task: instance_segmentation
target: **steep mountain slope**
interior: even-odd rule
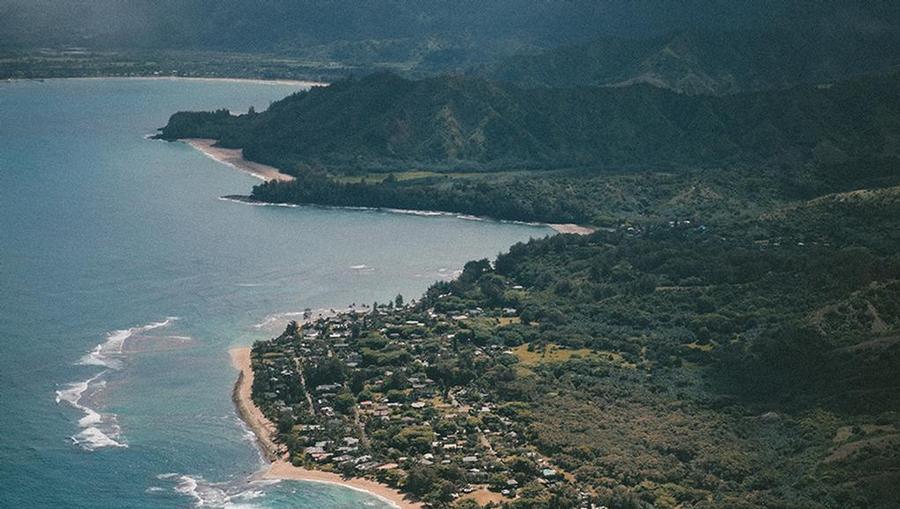
[[[457,169],[588,167],[594,170],[608,168],[681,168],[695,166],[729,166],[768,163],[799,163],[824,159],[840,161],[897,154],[900,123],[900,75],[859,80],[826,87],[796,87],[788,90],[742,94],[722,97],[687,96],[644,85],[616,88],[548,88],[526,89],[465,77],[442,77],[413,81],[385,73],[299,93],[275,103],[264,113],[233,116],[223,113],[176,113],[159,136],[165,139],[205,136],[219,139],[223,146],[244,148],[245,157],[278,166],[291,174],[317,164],[342,173],[383,168],[392,171],[416,166]]]
[[[722,94],[779,88],[805,83],[825,83],[867,73],[885,72],[900,67],[900,33],[895,28],[868,32],[814,30],[734,32],[689,31],[648,39],[600,39],[586,44],[559,48],[536,54],[515,56],[493,65],[474,70],[477,75],[527,86],[560,86],[583,85],[616,86],[645,83],[689,94]]]
[[[646,82],[674,85],[684,89],[721,88],[717,65],[736,71],[748,66],[759,69],[752,55],[741,54],[742,44],[735,44],[723,35],[723,49],[736,48],[736,68],[716,54],[718,46],[688,41],[686,49],[677,41],[659,40],[664,34],[697,31],[747,31],[755,50],[778,57],[797,54],[796,68],[777,66],[772,70],[791,78],[794,71],[807,71],[803,61],[811,54],[796,44],[773,44],[766,32],[821,34],[853,43],[853,37],[900,28],[900,8],[889,2],[818,2],[814,5],[784,1],[727,2],[719,0],[682,0],[675,8],[666,0],[572,0],[562,1],[506,0],[381,0],[367,3],[356,0],[157,0],[153,2],[134,0],[0,0],[0,49],[5,60],[29,66],[28,77],[57,76],[60,63],[69,75],[84,75],[82,60],[66,63],[74,55],[94,54],[107,75],[116,71],[116,66],[137,60],[138,69],[172,53],[213,52],[255,54],[277,64],[279,56],[314,72],[337,67],[360,73],[382,68],[419,75],[472,68],[525,52],[531,53],[564,45],[578,45],[597,38],[623,39],[600,44],[600,54],[588,48],[586,61],[575,49],[576,62],[588,74],[579,78],[575,68],[565,68],[553,74],[573,78],[560,83],[592,83],[598,70],[605,83],[613,72],[613,83],[640,77]],[[501,74],[520,75],[518,67],[525,64],[528,81],[558,83],[542,75],[548,59],[540,57],[529,71],[526,57],[501,68]],[[615,58],[618,44],[634,54],[622,62],[603,59],[608,51]],[[166,66],[155,70],[169,73],[179,68],[181,75],[205,64],[202,54],[188,69]],[[0,65],[0,76],[21,76],[13,66]],[[826,44],[823,49],[842,55],[842,45]],[[819,46],[819,37],[803,37],[798,42]],[[671,42],[675,58],[660,53]],[[835,70],[841,71],[849,62],[838,59]],[[698,75],[676,71],[684,66]],[[770,82],[785,81],[776,75]],[[254,75],[251,67],[242,72]]]

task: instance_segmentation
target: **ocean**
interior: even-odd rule
[[[323,208],[254,206],[219,199],[221,195],[246,193],[258,180],[208,158],[184,144],[146,139],[177,110],[227,107],[236,112],[265,108],[270,102],[300,89],[299,85],[225,81],[122,79],[0,82],[0,508],[282,507],[332,509],[387,506],[378,499],[342,487],[291,481],[249,482],[263,464],[250,433],[238,419],[229,396],[237,373],[230,366],[228,348],[276,335],[285,322],[305,309],[336,308],[420,295],[432,281],[453,277],[467,260],[494,256],[516,242],[551,234],[550,228],[465,218]]]

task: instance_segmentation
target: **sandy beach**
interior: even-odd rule
[[[277,168],[243,159],[241,149],[229,149],[214,146],[216,139],[188,138],[182,140],[207,156],[219,162],[250,174],[255,177],[267,181],[293,181],[294,177],[280,172]],[[595,228],[574,224],[556,224],[548,223],[547,225],[558,233],[584,235],[595,233]],[[457,213],[395,209],[387,208],[385,210],[400,213],[423,215],[454,215],[467,218],[482,220],[487,218],[471,216],[461,216]],[[336,207],[341,208],[352,209],[357,207]],[[367,206],[358,208],[368,210]]]
[[[305,80],[277,79],[241,78],[213,77],[173,76],[166,76],[162,75],[154,76],[120,76],[112,75],[110,76],[82,76],[60,77],[34,78],[9,78],[1,81],[11,82],[22,81],[78,80],[106,80],[111,79],[172,81],[177,80],[207,82],[216,82],[249,83],[269,85],[287,85],[305,88],[328,86],[330,83]]]
[[[187,138],[182,140],[207,156],[219,162],[250,174],[255,177],[267,181],[293,181],[294,177],[280,172],[277,168],[243,159],[241,149],[230,149],[213,146],[217,140],[197,138]],[[574,224],[558,224],[548,223],[547,225],[558,233],[584,235],[595,233],[595,228]],[[487,219],[473,216],[461,216],[457,213],[395,209],[385,208],[389,211],[400,213],[428,215],[450,215],[481,220]],[[337,207],[352,209],[356,207]],[[369,209],[364,206],[360,209]]]
[[[560,233],[566,233],[582,235],[588,235],[595,232],[595,229],[589,227],[572,224],[548,224],[549,227]]]
[[[272,437],[275,431],[275,427],[252,402],[251,391],[253,376],[250,360],[250,347],[242,347],[229,350],[233,365],[239,372],[233,393],[234,400],[241,417],[256,435],[263,452],[271,464],[259,476],[264,479],[272,479],[295,480],[333,484],[363,492],[376,497],[400,509],[422,509],[424,505],[407,500],[402,493],[388,486],[367,479],[357,478],[346,479],[335,473],[307,469],[294,466],[287,461],[285,449],[272,441]]]
[[[274,167],[250,161],[243,158],[242,153],[240,149],[230,149],[213,146],[217,141],[212,139],[191,138],[182,140],[208,157],[219,162],[227,165],[251,175],[262,180],[269,181],[273,180],[280,181],[291,181],[295,179],[292,176],[282,173]]]

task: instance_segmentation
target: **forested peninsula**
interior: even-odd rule
[[[588,87],[526,89],[464,76],[447,76],[413,81],[389,74],[378,74],[297,93],[273,104],[264,112],[233,115],[226,111],[174,114],[159,136],[164,139],[217,138],[223,146],[243,149],[246,158],[277,166],[294,175],[309,167],[320,165],[334,171],[352,174],[368,171],[401,171],[414,168],[452,171],[543,170],[568,167],[587,168],[594,172],[614,168],[664,169],[802,162],[824,157],[843,158],[873,157],[894,149],[889,140],[900,130],[896,121],[900,113],[900,74],[822,86],[724,96],[688,96],[644,85],[618,88]]]
[[[873,77],[825,86],[801,86],[789,89],[721,96],[687,96],[645,85],[618,88],[586,87],[528,89],[459,75],[411,81],[391,74],[376,74],[298,93],[272,104],[266,111],[234,115],[227,111],[175,113],[159,134],[160,139],[213,138],[223,147],[242,149],[245,158],[276,167],[298,179],[290,183],[267,183],[254,189],[252,198],[264,201],[448,211],[514,220],[600,224],[654,212],[661,197],[670,197],[698,181],[721,181],[742,201],[749,191],[772,197],[786,191],[808,195],[842,189],[848,180],[880,176],[896,162],[900,129],[900,75]],[[654,186],[655,191],[638,185],[643,198],[620,192],[623,187],[632,189],[636,180]]]

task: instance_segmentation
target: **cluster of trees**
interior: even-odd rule
[[[418,210],[435,210],[521,221],[576,223],[592,222],[587,194],[575,188],[562,185],[549,179],[513,179],[498,181],[483,179],[453,179],[442,177],[399,181],[390,177],[379,183],[343,183],[323,175],[302,175],[292,182],[269,182],[254,187],[252,197],[262,201],[277,203],[302,203],[335,206],[353,206]]]
[[[183,138],[199,138],[220,139],[239,123],[239,117],[232,116],[228,109],[221,109],[211,112],[179,112],[172,115],[169,120],[166,127],[156,138],[171,141]]]

